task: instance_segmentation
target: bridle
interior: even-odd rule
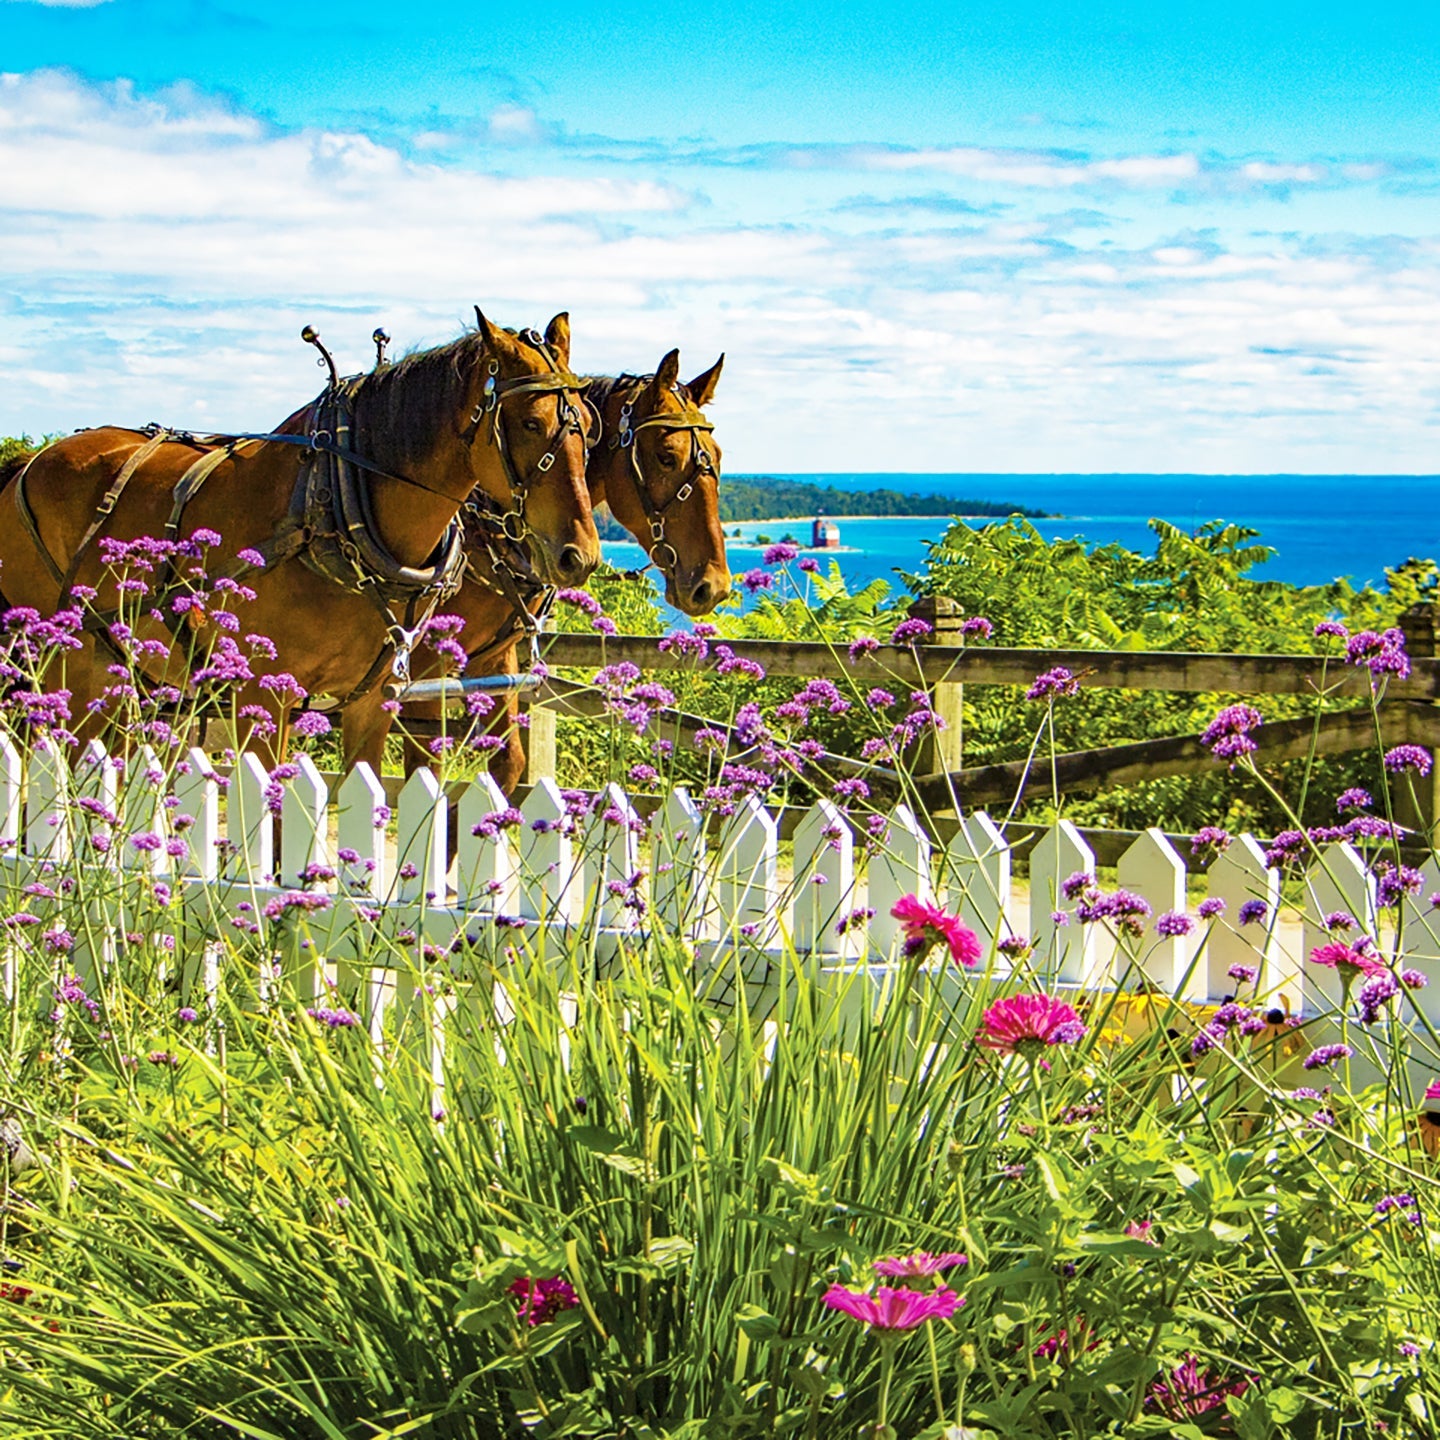
[[[462,442],[472,447],[487,423],[510,490],[508,508],[477,488],[461,508],[466,544],[483,551],[490,567],[487,575],[473,565],[468,567],[472,581],[503,596],[512,607],[511,631],[520,630],[530,639],[532,659],[538,659],[538,636],[541,623],[554,598],[556,588],[538,580],[524,543],[532,534],[525,512],[532,484],[552,468],[570,431],[580,433],[588,452],[599,440],[601,418],[583,392],[585,381],[564,367],[550,345],[534,330],[520,330],[516,338],[539,353],[547,368],[540,373],[502,379],[498,360],[492,355],[487,361],[481,396],[461,433]],[[536,461],[531,476],[522,476],[516,465],[502,419],[502,402],[512,397],[547,393],[557,395],[558,421],[546,452]]]
[[[481,396],[460,435],[463,442],[472,448],[488,419],[491,439],[500,456],[510,493],[509,507],[503,506],[478,488],[466,502],[465,510],[516,548],[532,534],[525,512],[534,479],[550,471],[568,434],[573,430],[583,436],[588,451],[599,439],[599,416],[583,395],[584,381],[561,365],[556,353],[536,331],[528,329],[519,332],[517,338],[540,354],[547,368],[543,373],[501,378],[499,360],[492,355],[487,360]],[[535,463],[532,476],[523,476],[517,468],[502,419],[502,404],[508,398],[545,393],[557,394],[558,422],[547,450]],[[582,425],[581,416],[588,414],[590,423]],[[573,391],[575,404],[568,398]]]
[[[679,561],[678,553],[666,538],[665,525],[667,514],[675,506],[688,500],[701,476],[708,473],[718,481],[712,456],[699,437],[715,428],[697,407],[687,402],[680,412],[657,413],[633,424],[631,418],[641,391],[622,404],[617,431],[608,442],[611,449],[628,450],[638,499],[649,523],[651,539],[648,549],[650,560],[666,577],[673,580]],[[688,432],[690,436],[690,454],[684,480],[669,500],[658,504],[644,473],[637,438],[646,428]]]

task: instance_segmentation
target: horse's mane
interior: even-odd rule
[[[586,396],[600,411],[617,392],[635,386],[648,386],[654,379],[654,374],[638,374],[626,372],[616,376],[583,376]],[[687,385],[678,383],[676,388],[682,400],[687,404],[693,404],[693,399]]]
[[[468,331],[452,342],[410,354],[387,366],[344,382],[354,403],[357,421],[373,445],[378,440],[388,460],[397,464],[417,463],[433,445],[437,434],[456,425],[457,414],[464,402],[469,377],[485,352],[484,340],[478,331]]]

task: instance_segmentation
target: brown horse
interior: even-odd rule
[[[714,397],[725,357],[686,385],[678,383],[679,351],[671,350],[652,376],[590,377],[584,395],[600,415],[600,436],[591,449],[586,475],[593,504],[606,499],[617,518],[636,536],[665,578],[667,601],[693,616],[709,613],[730,591],[731,583],[718,511],[718,488],[721,452],[701,411]],[[488,546],[471,544],[465,583],[442,608],[465,619],[460,638],[469,658],[463,674],[470,676],[518,674],[518,642],[526,635],[528,615],[540,610],[547,588],[533,584],[518,595],[498,583]],[[499,705],[487,728],[503,742],[490,761],[491,774],[508,794],[523,774],[524,755],[515,721],[517,702],[512,695]],[[347,756],[367,760],[378,769],[387,726],[361,730],[370,717],[347,714],[343,723]],[[402,713],[409,719],[434,722],[442,712],[439,702],[409,702]],[[405,760],[407,773],[431,759],[419,741],[407,736]],[[445,668],[436,660],[425,669],[429,675],[442,674]]]
[[[363,377],[334,384],[270,437],[195,437],[106,427],[77,433],[36,454],[8,483],[0,502],[0,573],[7,602],[49,613],[70,603],[75,585],[93,587],[86,644],[65,658],[64,680],[77,716],[105,689],[116,646],[104,624],[120,603],[116,578],[101,561],[99,538],[187,537],[206,529],[222,537],[206,557],[209,573],[241,578],[256,597],[238,608],[243,630],[269,636],[277,654],[254,668],[287,673],[310,695],[341,698],[352,716],[378,714],[392,655],[408,652],[410,633],[457,581],[463,552],[455,517],[469,497],[530,548],[537,571],[552,583],[582,583],[600,559],[586,478],[581,380],[568,372],[569,318],[557,315],[542,337],[493,328],[477,310],[478,330]],[[293,693],[259,684],[263,676],[244,684],[234,701],[264,708],[276,721],[275,753],[283,753]],[[173,644],[172,659],[143,666],[150,682],[184,683],[187,668],[169,628],[149,619],[135,627],[135,637]],[[167,612],[189,582],[170,579],[166,566],[146,603]],[[190,642],[206,614],[188,609],[174,621]]]

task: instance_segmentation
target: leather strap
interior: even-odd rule
[[[153,435],[130,454],[101,500],[95,514],[83,535],[60,582],[60,590],[56,608],[63,609],[69,600],[71,589],[90,545],[110,516],[130,481],[141,465],[151,458],[169,438],[167,432],[162,431]]]

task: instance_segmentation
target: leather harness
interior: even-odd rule
[[[565,395],[581,391],[583,381],[560,365],[550,348],[531,330],[519,337],[541,353],[547,365],[545,372],[502,379],[498,360],[490,356],[482,395],[461,435],[472,446],[487,418],[509,484],[510,504],[504,507],[482,492],[473,492],[445,533],[427,565],[412,568],[398,560],[379,537],[362,471],[438,494],[434,486],[384,469],[351,447],[356,397],[364,377],[336,380],[332,361],[312,332],[306,335],[331,365],[331,385],[305,410],[304,433],[201,435],[151,424],[108,488],[64,571],[44,541],[25,486],[29,471],[44,449],[31,456],[16,478],[14,492],[19,517],[59,590],[57,611],[69,603],[81,563],[136,472],[166,444],[183,444],[202,451],[175,484],[164,538],[177,541],[185,509],[214,470],[245,448],[267,442],[305,447],[288,510],[269,540],[257,547],[262,563],[237,560],[225,573],[230,579],[298,557],[308,568],[349,593],[363,595],[375,605],[386,627],[386,641],[360,683],[325,709],[342,709],[375,688],[389,667],[402,683],[409,680],[409,660],[414,644],[441,601],[457,592],[465,571],[467,543],[488,546],[516,607],[524,612],[531,630],[539,628],[517,582],[534,574],[523,546],[530,532],[525,513],[531,479],[518,473],[500,417],[501,402],[509,396],[547,392],[560,394],[560,423],[535,470],[548,472],[569,429],[580,429],[578,408]],[[108,632],[119,612],[89,611],[84,627],[116,660],[127,660]],[[164,597],[187,586],[172,579],[168,560],[155,581],[156,602],[174,628]]]

